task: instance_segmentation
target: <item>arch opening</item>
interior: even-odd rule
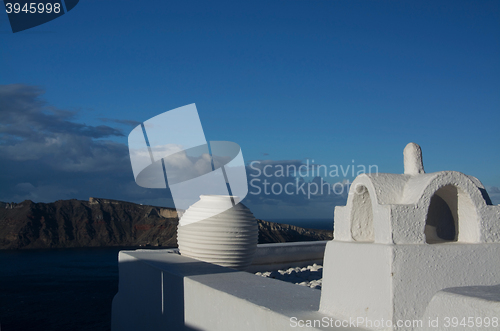
[[[434,243],[460,241],[461,242],[479,242],[479,227],[477,211],[469,195],[461,188],[450,184],[443,187],[436,191],[431,199],[426,220],[425,234],[427,243]]]
[[[480,242],[480,231],[479,216],[470,195],[461,188],[451,184],[443,187],[436,191],[431,198],[427,215],[425,229],[426,242],[431,244],[435,243],[452,242],[462,242],[475,243]]]
[[[451,185],[449,185],[437,190],[431,198],[428,210],[425,229],[426,242],[430,244],[457,241],[458,235],[458,195],[457,188]]]
[[[354,241],[369,242],[374,242],[374,236],[373,215],[371,198],[367,188],[363,185],[355,186],[351,215],[351,235]]]

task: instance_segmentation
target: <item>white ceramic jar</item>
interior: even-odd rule
[[[215,195],[201,195],[200,200],[189,207],[180,219],[177,234],[178,247],[181,255],[207,262],[242,270],[251,264],[258,243],[258,224],[253,214],[247,207],[240,203],[238,197]]]

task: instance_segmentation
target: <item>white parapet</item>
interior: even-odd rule
[[[354,320],[337,320],[328,315],[319,312],[319,306],[321,291],[273,279],[257,276],[253,274],[192,259],[176,254],[174,250],[138,250],[134,251],[120,251],[119,256],[119,291],[113,300],[112,313],[112,331],[160,330],[211,330],[215,331],[276,330],[363,330],[353,326]],[[314,242],[310,243],[296,243],[278,244],[273,247],[269,245],[259,245],[258,250],[262,247],[262,260],[257,254],[257,260],[267,267],[273,265],[271,261],[263,258],[266,252],[280,252],[275,267],[284,261],[290,261],[300,247],[306,252],[311,245],[310,256],[316,258],[324,243]],[[286,254],[286,247],[290,248]],[[303,253],[302,259],[306,257]]]

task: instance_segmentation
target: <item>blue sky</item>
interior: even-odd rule
[[[142,122],[165,111],[196,102],[207,140],[229,140],[240,144],[246,162],[256,160],[285,164],[310,160],[327,165],[376,164],[380,172],[402,173],[402,150],[410,140],[422,146],[426,171],[455,170],[478,177],[489,190],[494,201],[500,202],[499,146],[500,92],[500,1],[254,1],[242,3],[237,1],[110,1],[82,0],[72,11],[51,22],[16,34],[11,33],[6,14],[0,14],[0,84],[4,85],[3,97],[10,101],[0,105],[4,127],[25,126],[23,130],[2,134],[0,201],[51,201],[70,198],[86,199],[91,196],[158,204],[165,199],[160,191],[136,189],[126,152],[126,137],[133,127],[130,123]],[[327,217],[342,198],[321,201],[249,201],[253,211],[260,218]],[[58,141],[61,150],[37,144],[41,139]],[[31,112],[24,114],[26,104],[30,105]],[[329,178],[332,183],[346,178]]]

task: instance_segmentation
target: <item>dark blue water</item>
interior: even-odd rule
[[[265,220],[277,223],[294,225],[296,226],[313,229],[318,229],[333,230],[333,218],[329,219],[267,219]]]
[[[87,249],[0,251],[0,323],[2,331],[17,330],[21,331],[54,330],[60,331],[77,330],[110,330],[112,300],[118,289],[118,265],[117,261],[119,248],[91,248]]]

